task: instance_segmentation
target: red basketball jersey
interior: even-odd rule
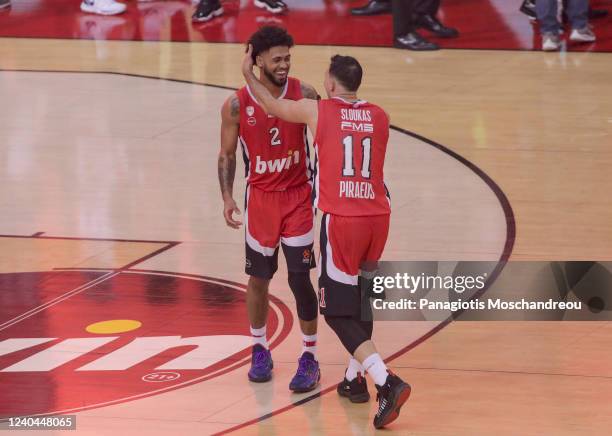
[[[246,170],[246,177],[249,184],[266,191],[280,191],[305,183],[311,179],[311,173],[308,144],[306,133],[306,125],[287,122],[267,114],[260,106],[247,85],[236,92],[240,103],[239,140],[242,147]],[[280,97],[292,100],[299,100],[303,98],[299,80],[289,77],[283,91]]]
[[[315,206],[325,212],[342,216],[369,216],[390,214],[390,203],[387,189],[384,183],[383,169],[389,133],[389,119],[383,110],[376,105],[363,101],[352,103],[337,97],[320,101],[318,107],[318,123],[315,138]]]

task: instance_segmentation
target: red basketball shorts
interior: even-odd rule
[[[246,192],[245,213],[246,262],[245,272],[252,276],[271,280],[278,267],[278,248],[280,243],[286,258],[288,270],[292,272],[301,272],[308,271],[315,266],[313,253],[314,229],[314,215],[311,200],[311,187],[308,183],[282,191],[264,191],[249,185]]]
[[[360,291],[358,287],[359,273],[363,266],[368,265],[365,269],[369,270],[375,267],[383,252],[388,235],[390,215],[384,215],[353,217],[344,217],[325,213],[322,219],[320,237],[319,282],[319,304],[321,313],[325,315],[340,316],[359,316],[361,302]]]

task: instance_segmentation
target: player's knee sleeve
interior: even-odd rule
[[[317,316],[318,312],[318,302],[316,293],[311,282],[309,272],[289,272],[288,277],[289,286],[293,293],[296,301],[297,311],[299,319],[306,321],[314,320]]]
[[[344,346],[351,355],[353,355],[356,349],[364,342],[370,339],[360,324],[360,321],[350,317],[342,317],[325,315],[325,320],[327,323],[334,331]]]

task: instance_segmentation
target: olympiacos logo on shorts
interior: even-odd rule
[[[248,327],[244,287],[230,282],[202,277],[153,272],[123,272],[107,280],[100,280],[104,272],[59,271],[42,273],[0,274],[0,289],[16,289],[3,296],[3,304],[0,308],[0,384],[8,395],[0,395],[0,418],[71,411],[104,406],[145,397],[196,383],[201,383],[249,363],[251,342]],[[277,343],[285,338],[291,323],[289,309],[277,299],[273,299],[268,321],[268,330]],[[56,304],[40,296],[55,297],[64,293],[68,284],[73,287],[97,281],[97,284]],[[15,396],[28,396],[28,401],[13,401]],[[26,307],[43,309],[31,310],[32,316],[27,316]]]

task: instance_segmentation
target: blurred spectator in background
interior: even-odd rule
[[[437,14],[441,0],[371,0],[365,5],[351,10],[352,15],[363,16],[375,15],[392,12],[393,19],[394,47],[422,51],[439,49],[438,45],[423,38],[415,29],[424,28],[440,38],[453,38],[459,35],[457,30],[443,25],[437,18]]]
[[[536,8],[535,4],[537,0],[523,0],[523,1],[519,9],[521,12],[528,16],[530,20],[537,20]],[[604,9],[597,9],[589,8],[588,13],[589,19],[593,19],[602,18],[608,15],[608,11]]]
[[[365,16],[376,15],[380,14],[391,13],[391,0],[370,0],[367,4],[361,7],[351,9],[351,14],[358,16]]]
[[[562,34],[562,24],[559,19],[558,14],[559,0],[536,0],[536,7],[537,18],[540,24],[540,29],[542,36],[542,49],[545,51],[557,51],[560,47],[560,39],[559,35]],[[589,25],[588,20],[588,0],[567,0],[566,13],[572,29],[570,35],[570,40],[578,42],[594,42],[596,38]]]
[[[192,17],[193,22],[205,22],[210,20],[223,14],[223,8],[219,0],[199,0],[196,10]],[[281,0],[255,0],[254,3],[256,7],[267,10],[269,12],[275,14],[280,14],[286,12],[288,9],[286,4]]]
[[[394,47],[420,51],[440,49],[438,45],[423,38],[416,30],[418,28],[423,28],[437,36],[443,38],[452,38],[456,37],[460,34],[456,29],[444,26],[436,17],[440,4],[440,0],[392,0]]]
[[[2,9],[10,7],[11,3],[11,1],[9,0],[0,0],[0,9]]]

